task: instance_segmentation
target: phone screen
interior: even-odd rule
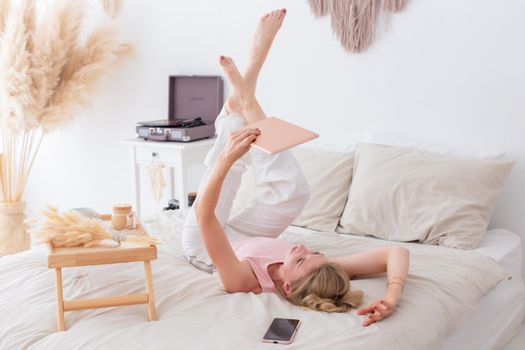
[[[298,326],[300,321],[296,319],[290,319],[274,318],[274,319],[266,333],[263,338],[264,340],[275,341],[291,341],[296,329]]]

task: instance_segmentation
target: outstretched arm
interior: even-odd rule
[[[364,321],[363,326],[367,326],[388,316],[393,312],[402,296],[403,289],[408,272],[409,264],[409,251],[403,247],[395,246],[378,248],[348,256],[330,258],[329,260],[341,265],[350,277],[387,272],[387,286],[384,297],[376,301],[370,305],[358,311],[359,315],[369,314],[368,318]]]
[[[232,249],[229,241],[224,232],[220,223],[215,215],[215,210],[224,180],[233,163],[249,150],[250,143],[254,141],[259,131],[251,129],[246,130],[238,131],[231,134],[229,143],[224,150],[213,167],[195,203],[195,212],[197,221],[208,253],[219,274],[225,288],[229,292],[240,292],[247,285],[243,279],[246,274],[246,265],[240,263]],[[251,272],[252,271],[248,271],[248,276]]]

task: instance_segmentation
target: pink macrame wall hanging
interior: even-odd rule
[[[311,8],[316,17],[321,17],[326,15],[330,15],[331,21],[331,26],[334,33],[340,41],[345,50],[353,53],[357,53],[366,50],[374,39],[379,15],[384,11],[387,13],[400,11],[404,6],[407,0],[308,0]]]

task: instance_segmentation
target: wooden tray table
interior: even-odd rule
[[[121,246],[115,248],[103,247],[62,247],[56,248],[49,244],[48,263],[48,268],[54,268],[56,273],[57,317],[57,324],[59,332],[65,330],[64,312],[69,311],[106,307],[121,306],[139,304],[148,304],[148,320],[157,320],[156,310],[154,299],[151,265],[151,261],[157,259],[157,250],[155,245],[145,246],[129,242],[122,242]],[[93,265],[122,263],[133,262],[140,262],[144,262],[144,268],[146,287],[146,293],[137,293],[125,295],[112,296],[90,299],[64,300],[62,282],[62,268]]]

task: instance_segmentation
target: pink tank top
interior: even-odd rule
[[[258,280],[263,292],[276,292],[274,284],[268,272],[268,266],[274,263],[282,263],[286,255],[295,245],[289,242],[275,238],[261,237],[255,237],[236,241],[231,244],[232,248],[239,260],[244,260],[249,262],[255,275]]]

